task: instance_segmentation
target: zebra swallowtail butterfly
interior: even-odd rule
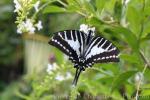
[[[57,48],[67,55],[69,56],[69,60],[71,60],[73,64],[74,62],[74,66],[76,69],[76,74],[73,83],[73,85],[76,85],[80,74],[83,71],[87,68],[90,67],[92,67],[94,63],[112,62],[119,62],[119,58],[118,57],[119,51],[111,42],[104,38],[99,36],[93,36],[93,31],[89,30],[87,34],[82,31],[76,30],[65,30],[67,31],[62,31],[55,33],[53,37],[50,39],[49,44]]]

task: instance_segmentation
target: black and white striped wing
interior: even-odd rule
[[[86,59],[86,63],[87,65],[85,66],[91,66],[95,63],[111,62],[118,62],[119,60],[118,56],[119,52],[119,51],[111,42],[107,40],[102,37],[94,37],[91,41],[91,42],[85,54]]]
[[[69,58],[73,63],[77,63],[79,59],[80,53],[83,51],[85,42],[86,35],[84,33],[77,30],[65,30],[67,31],[62,31],[55,33],[55,34],[49,42],[49,44],[54,46],[59,49],[64,53],[69,56]]]

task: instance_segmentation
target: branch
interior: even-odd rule
[[[138,100],[140,87],[142,80],[142,79],[141,77],[137,85],[137,89],[136,93],[135,100]],[[146,65],[148,64],[146,64],[142,72],[142,74],[143,76],[148,66]]]
[[[148,60],[145,56],[143,52],[140,50],[140,54],[145,63],[146,65],[147,63],[147,66],[150,70],[150,64]]]
[[[34,19],[38,13],[42,10],[47,6],[53,2],[57,1],[55,0],[51,0],[41,6],[37,12],[36,11],[32,17],[32,19]]]

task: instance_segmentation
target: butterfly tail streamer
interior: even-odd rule
[[[76,72],[72,85],[75,86],[76,86],[81,72],[83,70],[79,68],[78,69],[77,67]]]

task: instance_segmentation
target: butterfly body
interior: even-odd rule
[[[71,60],[73,64],[74,62],[74,66],[78,71],[78,69],[80,70],[75,73],[79,73],[89,67],[92,67],[94,63],[112,62],[118,62],[119,60],[118,56],[119,52],[119,51],[111,42],[104,38],[99,36],[94,36],[94,35],[93,31],[89,30],[88,33],[85,33],[81,31],[77,30],[65,30],[67,31],[62,31],[55,33],[51,40],[50,38],[49,44],[54,46],[59,49],[64,53],[69,56],[69,60]],[[76,75],[77,78],[80,75]],[[75,82],[77,82],[76,80]]]

